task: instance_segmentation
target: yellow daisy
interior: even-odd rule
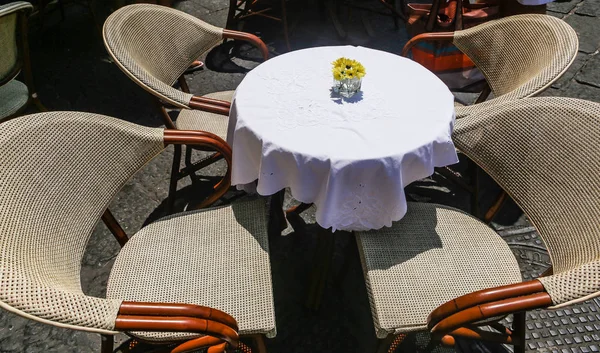
[[[335,80],[342,80],[344,75],[341,67],[334,67],[333,70],[333,75]]]
[[[355,60],[344,57],[336,59],[332,64],[333,68],[332,69],[334,79],[338,80],[354,78],[362,78],[366,73],[364,66],[359,62]]]

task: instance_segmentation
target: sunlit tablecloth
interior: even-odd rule
[[[454,118],[453,95],[435,75],[415,62],[390,53],[360,47],[341,46],[313,48],[291,52],[271,59],[249,72],[237,88],[231,108],[228,141],[233,148],[232,184],[241,186],[258,180],[256,191],[262,195],[271,195],[288,186],[294,198],[302,202],[315,204],[317,223],[325,228],[348,230],[378,229],[402,218],[406,212],[405,185],[433,174],[434,167],[453,164],[458,161],[451,135]],[[332,83],[331,62],[343,56],[358,60],[365,66],[367,73],[363,80],[361,92],[346,101],[332,96],[330,90]]]

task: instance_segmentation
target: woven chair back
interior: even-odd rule
[[[497,102],[523,98],[536,95],[561,76],[574,60],[578,49],[578,40],[576,32],[565,22],[552,16],[528,14],[512,16],[487,22],[465,30],[455,32],[454,39],[454,44],[471,59],[483,73],[497,99]]]
[[[20,60],[20,55],[19,51],[21,47],[19,43],[19,39],[18,35],[20,15],[24,12],[26,14],[30,12],[33,7],[29,2],[14,2],[0,6],[0,82],[6,82],[14,77],[21,65]]]
[[[555,274],[565,272],[593,262],[600,268],[600,148],[600,104],[583,100],[564,98],[544,97],[525,99],[504,103],[457,121],[453,137],[456,146],[491,176],[518,204],[538,231],[549,251]],[[600,277],[596,276],[596,280],[600,285]]]
[[[123,7],[112,14],[105,22],[103,32],[105,46],[115,62],[127,75],[149,92],[174,105],[183,108],[187,107],[192,95],[172,88],[173,83],[179,78],[195,59],[222,41],[223,29],[211,25],[183,12],[163,6],[146,4],[138,4]]]
[[[80,285],[80,269],[86,245],[101,216],[113,197],[130,177],[148,161],[163,149],[163,130],[144,127],[101,115],[75,112],[53,112],[24,116],[0,124],[0,245],[0,306],[6,309],[36,320],[91,331],[112,330],[120,301],[85,296]]]

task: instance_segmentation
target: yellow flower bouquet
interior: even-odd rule
[[[359,62],[355,60],[343,57],[336,60],[332,63],[332,70],[334,81],[333,91],[340,94],[342,97],[349,98],[359,91],[361,87],[361,81],[366,73],[364,66]]]

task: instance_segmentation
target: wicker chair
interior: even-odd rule
[[[42,111],[46,111],[38,98],[34,87],[31,69],[27,36],[28,31],[27,18],[33,8],[31,4],[27,2],[19,1],[0,6],[0,50],[2,57],[0,64],[0,122],[17,116],[32,102]],[[22,71],[25,84],[15,78]]]
[[[362,260],[377,336],[392,341],[396,335],[412,331],[429,329],[435,338],[450,346],[456,337],[488,340],[515,345],[515,352],[525,352],[525,311],[545,307],[559,307],[586,300],[600,295],[600,228],[597,223],[600,213],[600,178],[597,173],[600,167],[600,104],[576,99],[558,98],[529,98],[509,102],[483,110],[471,118],[458,120],[455,129],[460,132],[455,142],[458,148],[494,178],[513,198],[526,214],[544,241],[552,259],[553,273],[528,282],[522,282],[518,264],[507,244],[491,229],[473,217],[458,210],[442,205],[411,203],[405,217],[390,228],[356,234]],[[496,322],[512,312],[514,316],[513,328],[509,330]],[[490,323],[497,332],[486,332],[477,327],[483,322]]]
[[[167,351],[182,352],[196,347],[210,346],[209,352],[222,352],[227,346],[238,346],[239,335],[253,335],[263,349],[262,335],[275,336],[275,323],[264,203],[260,200],[235,203],[231,205],[177,214],[161,219],[143,228],[129,239],[107,208],[112,198],[134,173],[169,144],[193,144],[219,151],[230,165],[231,149],[222,139],[210,133],[144,127],[101,115],[73,112],[53,112],[24,116],[0,124],[0,152],[3,157],[0,166],[0,246],[0,307],[30,319],[56,326],[103,334],[102,352],[112,352],[113,334],[123,331],[146,341],[162,343]],[[80,277],[82,257],[93,230],[101,217],[123,247],[117,257],[108,281],[106,298],[90,297],[82,291]],[[230,187],[228,172],[206,204],[218,199]],[[176,347],[163,344],[174,340]]]
[[[406,57],[416,43],[424,41],[450,41],[471,59],[484,75],[488,84],[473,106],[456,105],[456,117],[461,118],[493,105],[517,99],[535,96],[545,90],[563,74],[573,62],[578,50],[578,38],[576,32],[565,22],[552,16],[528,14],[512,16],[487,22],[469,29],[454,32],[424,33],[413,37],[403,48],[402,55]],[[490,93],[494,93],[494,98],[486,101]]]
[[[105,47],[115,63],[125,74],[144,89],[155,96],[164,103],[182,109],[174,124],[162,104],[161,108],[166,127],[178,129],[208,131],[224,139],[227,133],[229,109],[233,91],[211,93],[204,96],[195,96],[190,93],[183,74],[190,65],[201,55],[225,39],[238,39],[251,42],[259,48],[265,60],[268,58],[268,47],[255,35],[215,27],[181,11],[159,5],[143,4],[136,4],[123,7],[112,14],[105,22],[103,32]],[[187,176],[193,176],[194,172],[218,160],[220,156],[214,155],[195,164],[191,162],[191,148],[186,149],[186,168],[180,171],[181,148],[179,145],[175,151],[170,190],[170,205],[173,203],[178,180]],[[183,91],[173,88],[172,85],[178,80]]]

